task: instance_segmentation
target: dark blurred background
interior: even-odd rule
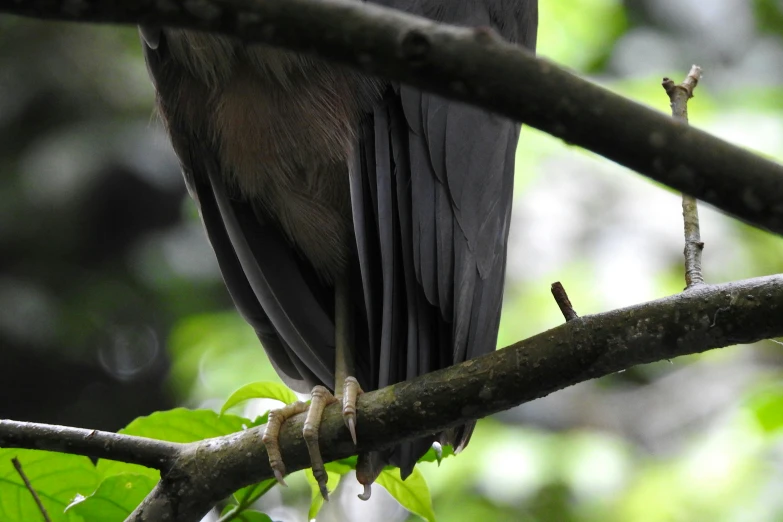
[[[179,405],[213,408],[243,383],[276,378],[252,332],[234,312],[162,128],[153,113],[153,96],[134,29],[38,22],[4,16],[0,18],[0,417],[117,430],[137,416]],[[467,452],[440,465],[423,465],[440,520],[621,521],[750,521],[783,519],[783,443],[760,423],[754,405],[780,386],[781,347],[770,341],[638,368],[562,391],[481,422]],[[537,131],[525,129],[520,142],[507,294],[499,346],[558,325],[562,320],[548,290],[552,281],[563,281],[579,314],[594,313],[679,292],[683,287],[679,196],[596,156],[568,146]],[[692,124],[780,161],[783,156],[783,1],[763,0],[541,0],[540,54],[659,110],[668,111],[668,100],[659,83],[664,75],[680,81],[694,62],[706,72],[690,108]],[[783,272],[783,241],[702,207],[705,276],[710,283]],[[355,500],[356,484],[348,480],[318,520],[404,520],[409,516],[381,491],[366,505]],[[309,494],[304,478],[294,479],[288,491],[272,491],[262,506],[277,520],[304,520]],[[265,406],[252,403],[249,415]]]

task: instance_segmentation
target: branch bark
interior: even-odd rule
[[[685,245],[684,250],[686,288],[705,283],[702,273],[702,253],[704,246],[700,236],[700,226],[697,201],[690,195],[682,194],[682,212],[683,216]],[[661,84],[669,97],[673,117],[688,126],[688,100],[694,96],[694,91],[701,77],[702,71],[699,66],[693,65],[688,75],[683,82],[677,85],[670,78],[664,78]]]
[[[325,461],[392,446],[402,441],[441,431],[546,395],[567,386],[643,364],[732,345],[783,336],[783,274],[725,284],[696,287],[684,293],[640,305],[601,314],[575,318],[558,327],[488,355],[396,385],[361,395],[358,401],[358,447],[354,447],[337,403],[326,408],[319,439]],[[227,436],[184,445],[127,437],[111,445],[113,434],[58,427],[47,427],[0,421],[0,446],[53,450],[145,464],[163,470],[161,482],[129,518],[130,522],[190,522],[199,520],[214,504],[241,487],[273,477],[262,440],[263,426]],[[281,432],[281,450],[289,472],[309,467],[308,453],[301,435],[304,414],[286,421]],[[140,458],[134,446],[152,448],[148,457]]]
[[[340,62],[374,75],[386,77],[495,111],[592,151],[666,185],[707,202],[754,225],[783,235],[783,170],[781,166],[590,83],[553,64],[488,35],[488,31],[451,27],[367,3],[343,0],[110,0],[0,0],[0,12],[46,19],[185,27],[235,35],[245,40],[270,44]]]
[[[167,467],[176,457],[185,445],[140,437],[119,434],[95,430],[0,419],[0,447],[34,449],[89,456],[95,458],[103,458],[138,464],[166,472]]]

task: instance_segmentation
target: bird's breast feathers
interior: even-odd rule
[[[202,121],[190,122],[189,128],[201,128],[218,153],[224,178],[243,197],[253,200],[267,216],[277,221],[287,236],[324,277],[331,279],[344,269],[352,240],[352,224],[347,165],[357,139],[356,133],[361,114],[371,103],[358,83],[367,82],[355,74],[297,54],[260,45],[247,46],[232,38],[183,30],[166,30],[172,59],[178,62],[190,73],[191,81],[182,83],[183,98],[189,90],[206,99],[180,105],[194,107],[193,111],[186,111],[179,117],[188,118],[190,112]]]

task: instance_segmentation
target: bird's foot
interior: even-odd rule
[[[267,449],[270,465],[278,482],[285,487],[285,468],[279,446],[279,435],[283,422],[300,413],[307,412],[303,428],[303,436],[310,456],[312,472],[319,485],[319,489],[324,499],[328,501],[327,476],[319,445],[319,431],[323,413],[325,407],[338,400],[325,386],[317,386],[312,390],[310,404],[298,402],[287,405],[280,409],[270,411],[268,422],[262,440]],[[349,376],[344,382],[342,402],[344,420],[355,443],[356,439],[355,427],[356,423],[356,399],[359,394],[363,393],[356,379]]]
[[[307,410],[308,404],[304,402],[298,401],[282,408],[269,411],[267,424],[263,435],[262,440],[266,448],[271,468],[278,483],[286,487],[287,485],[284,479],[285,472],[285,468],[279,446],[279,433],[283,422],[292,417]]]
[[[318,482],[320,491],[324,499],[328,500],[327,477],[320,451],[318,441],[319,429],[324,408],[337,400],[327,388],[319,385],[312,389],[310,404],[299,402],[287,405],[280,409],[270,411],[268,422],[262,440],[267,449],[270,465],[278,482],[282,485],[287,486],[284,480],[285,468],[279,446],[279,435],[283,422],[299,413],[308,412],[303,426],[303,436],[309,452],[313,474]]]

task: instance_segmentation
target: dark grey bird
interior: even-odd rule
[[[495,350],[501,309],[519,125],[499,116],[397,83],[376,79],[318,59],[222,36],[186,30],[141,27],[145,56],[157,93],[158,109],[167,127],[191,196],[196,202],[229,291],[239,311],[254,329],[278,374],[294,391],[313,391],[304,431],[315,475],[326,497],[326,477],[317,444],[322,409],[341,391],[345,421],[355,441],[356,394],[400,382]],[[490,27],[507,40],[535,50],[538,15],[537,0],[373,0],[379,4],[454,25]],[[406,443],[388,452],[360,456],[358,476],[367,489],[385,463],[398,465],[404,478],[435,440],[464,449],[474,428],[472,423],[431,438]],[[276,439],[282,421],[307,408],[300,403],[273,412],[264,438],[275,474],[281,482],[285,472]]]

